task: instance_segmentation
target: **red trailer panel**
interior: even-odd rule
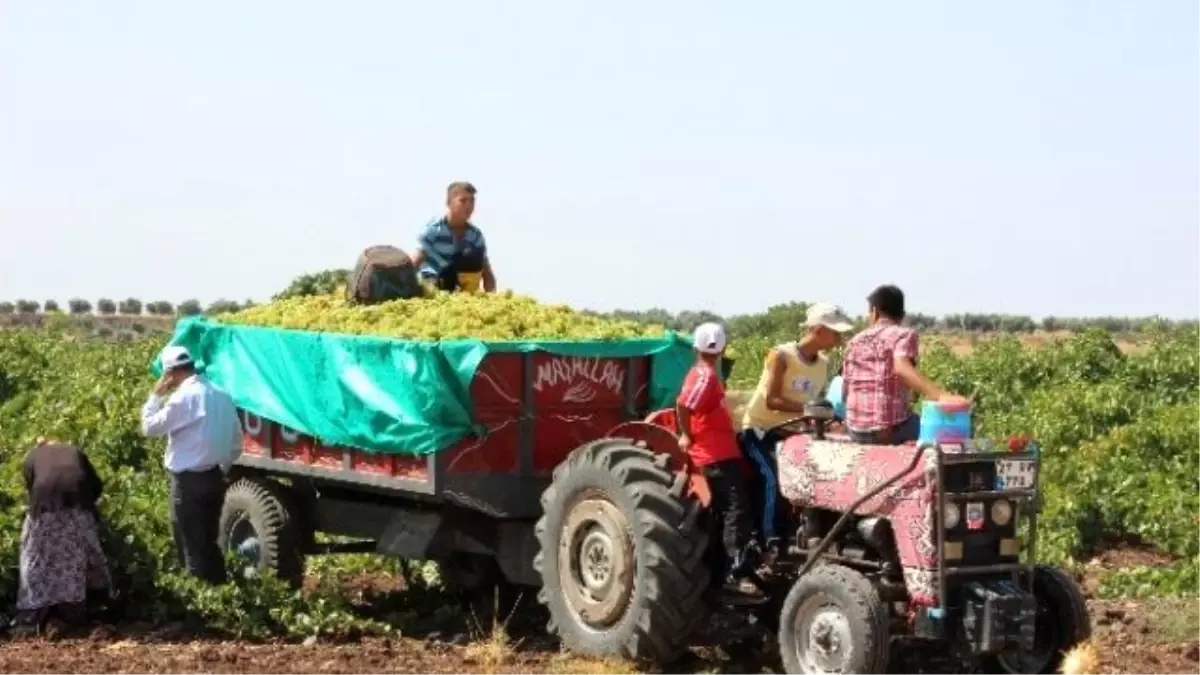
[[[240,464],[285,474],[441,496],[497,516],[515,516],[536,513],[540,491],[556,466],[579,445],[604,437],[615,425],[644,416],[648,400],[650,357],[622,358],[584,358],[537,353],[491,353],[481,363],[469,388],[476,420],[488,429],[486,435],[467,437],[446,450],[428,457],[375,453],[361,449],[326,446],[317,440],[244,412],[245,452]]]

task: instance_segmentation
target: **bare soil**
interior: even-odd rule
[[[0,641],[0,672],[11,673],[190,673],[213,672],[242,673],[416,673],[420,672],[449,673],[640,673],[632,664],[576,657],[561,651],[553,639],[529,624],[513,630],[513,635],[499,628],[486,633],[432,634],[420,637],[373,638],[335,644],[319,642],[301,643],[286,641],[255,643],[186,634],[177,626],[162,628],[134,625],[121,627],[101,626],[82,636],[17,638]],[[1197,599],[1153,600],[1151,602],[1090,600],[1095,642],[1100,651],[1100,673],[1200,673]],[[717,627],[683,661],[671,665],[666,672],[781,672],[775,648],[766,634],[732,643]],[[892,672],[929,673],[961,673],[964,666],[949,660],[942,651],[932,646],[925,648],[897,648],[893,653]]]

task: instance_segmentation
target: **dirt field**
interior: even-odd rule
[[[561,652],[552,640],[532,626],[514,630],[512,637],[500,630],[471,639],[468,634],[368,639],[356,643],[328,644],[250,643],[184,635],[170,628],[154,631],[136,625],[120,628],[96,627],[89,636],[63,639],[31,638],[0,642],[0,672],[120,673],[131,672],[166,673],[228,672],[233,673],[359,673],[477,672],[494,673],[639,673],[631,664],[578,658]],[[1152,601],[1148,603],[1092,601],[1091,609],[1101,661],[1098,673],[1199,673],[1200,645],[1197,641],[1197,600]],[[672,665],[668,672],[781,672],[769,643],[748,642],[737,647],[711,647],[718,640],[700,638],[711,646],[698,646],[682,662]],[[947,661],[936,649],[896,648],[893,655],[892,672],[961,673],[957,664]]]
[[[184,633],[181,627],[97,626],[89,634],[60,638],[0,639],[0,673],[48,674],[53,673],[238,673],[252,668],[257,673],[423,673],[532,673],[598,675],[656,673],[653,669],[639,670],[627,663],[594,661],[566,655],[544,631],[545,617],[537,607],[515,615],[500,628],[480,629],[463,625],[460,632],[433,633],[388,639],[376,638],[341,644],[257,644]],[[1100,601],[1091,597],[1099,575],[1108,569],[1158,563],[1158,556],[1142,550],[1113,551],[1091,562],[1081,580],[1090,605],[1094,640],[1100,655],[1098,674],[1169,675],[1200,672],[1200,599],[1142,602]],[[695,650],[665,673],[716,674],[782,673],[772,638],[763,633],[751,634],[737,650],[717,643],[732,632],[724,624],[697,638]],[[893,651],[891,672],[900,675],[973,674],[978,670],[951,662],[936,646],[897,646]],[[397,589],[395,578],[359,577],[346,592],[355,593]]]

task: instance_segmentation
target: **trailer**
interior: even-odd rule
[[[180,323],[171,342],[188,347],[207,376],[234,397],[243,431],[244,449],[233,470],[219,524],[222,548],[241,552],[284,579],[300,582],[306,555],[343,551],[371,551],[404,558],[439,561],[443,579],[461,589],[498,580],[543,588],[542,601],[555,607],[543,589],[552,586],[581,621],[578,631],[612,635],[615,643],[598,651],[659,660],[671,658],[684,648],[708,578],[699,559],[708,542],[696,523],[698,504],[684,512],[674,504],[695,503],[694,479],[672,436],[640,422],[654,411],[671,406],[693,357],[690,343],[672,332],[653,339],[570,342],[422,342],[221,324],[197,317]],[[653,521],[670,530],[659,536],[680,540],[663,554],[659,540],[653,548],[667,561],[682,555],[668,577],[696,568],[679,603],[634,597],[634,586],[653,582],[659,562],[638,560],[640,543],[627,535],[643,505],[628,502],[618,509],[604,501],[581,501],[571,494],[555,503],[551,483],[589,469],[629,477],[632,498],[649,495]],[[574,527],[563,574],[542,564],[546,554],[537,534],[548,527],[557,542],[557,532]],[[350,543],[317,545],[318,532]]]

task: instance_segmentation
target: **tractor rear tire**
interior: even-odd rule
[[[294,586],[299,586],[303,579],[304,559],[298,520],[286,489],[274,481],[256,477],[241,478],[227,489],[220,517],[218,543],[222,551],[240,552],[254,558],[258,569],[272,569],[277,577]]]
[[[581,446],[556,468],[552,482],[542,495],[543,514],[535,528],[540,550],[533,561],[543,583],[537,599],[550,610],[549,632],[557,634],[568,649],[583,654],[668,664],[680,657],[689,645],[689,640],[708,618],[705,596],[711,574],[704,561],[709,539],[697,520],[702,506],[686,495],[687,476],[670,471],[666,457],[622,439],[603,439]]]
[[[1033,590],[1037,605],[1034,649],[1027,653],[1006,653],[988,657],[985,662],[988,672],[1003,673],[1059,673],[1066,652],[1091,637],[1091,626],[1085,598],[1079,586],[1073,578],[1059,569],[1044,565],[1034,567]]]
[[[797,581],[785,599],[779,621],[778,639],[784,671],[788,673],[840,672],[845,673],[886,673],[890,654],[890,620],[889,613],[876,588],[863,574],[847,567],[827,563],[819,565]]]

